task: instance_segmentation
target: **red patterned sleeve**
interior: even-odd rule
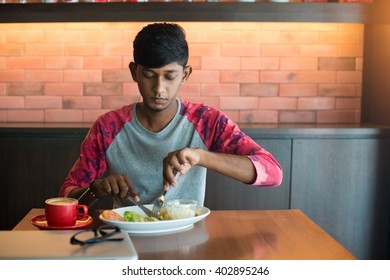
[[[80,156],[74,164],[60,189],[59,196],[67,196],[73,188],[82,187],[90,184],[96,179],[101,178],[107,170],[106,151],[116,136],[121,130],[125,122],[131,118],[131,107],[124,107],[118,110],[108,113],[99,118],[93,125],[89,131],[81,146]]]
[[[206,145],[210,151],[247,156],[252,162],[257,172],[256,180],[251,185],[270,187],[280,186],[283,175],[282,168],[276,159],[266,150],[260,146],[251,138],[241,131],[238,126],[223,113],[213,108],[203,105],[196,105],[189,103],[184,106],[188,106],[186,114],[189,120],[196,125],[197,129]]]

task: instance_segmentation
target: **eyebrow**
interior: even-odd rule
[[[179,71],[176,69],[167,69],[169,70],[164,70],[163,73],[175,73]],[[143,71],[148,71],[154,73],[158,73],[152,69],[154,68],[144,68]]]

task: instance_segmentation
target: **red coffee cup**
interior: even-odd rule
[[[45,201],[45,215],[49,226],[58,226],[56,227],[72,226],[76,224],[76,219],[83,219],[87,216],[88,212],[88,207],[85,205],[79,205],[77,199],[65,197],[59,197],[55,198],[50,198]],[[79,213],[79,209],[83,209],[83,213]]]

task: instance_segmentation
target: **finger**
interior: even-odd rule
[[[118,180],[118,176],[116,175],[112,175],[110,176],[109,176],[107,181],[109,185],[109,187],[111,191],[111,195],[113,196],[117,196],[119,192]]]
[[[125,175],[122,175],[125,182],[128,187],[126,192],[123,197],[126,197],[128,193],[129,194],[138,202],[140,199],[138,195],[135,191],[132,184],[130,179],[129,178],[127,174],[123,174]]]

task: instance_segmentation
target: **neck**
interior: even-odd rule
[[[175,102],[175,106],[172,106],[162,111],[152,111],[141,102],[136,105],[136,112],[138,120],[143,127],[148,130],[152,132],[158,132],[164,129],[172,120],[176,114],[178,107],[177,102]]]

